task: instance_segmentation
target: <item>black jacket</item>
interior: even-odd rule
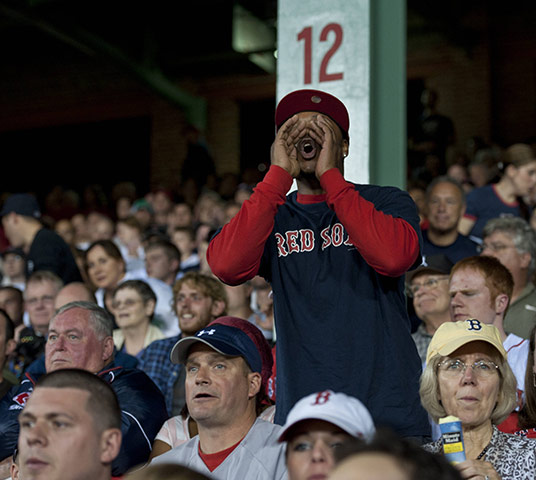
[[[123,437],[120,453],[112,465],[112,476],[122,476],[128,470],[137,465],[145,463],[148,459],[154,438],[168,417],[163,395],[155,384],[145,373],[138,369],[130,369],[118,366],[113,361],[97,374],[109,383],[117,395],[122,414],[122,424],[121,428]],[[26,372],[20,384],[12,388],[0,401],[0,461],[12,455],[17,443],[19,430],[18,415],[23,408],[37,381],[45,372]]]

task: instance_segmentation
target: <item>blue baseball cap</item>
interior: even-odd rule
[[[0,212],[0,217],[2,217],[13,212],[20,215],[31,217],[38,219],[41,217],[41,213],[39,205],[36,199],[33,195],[25,193],[18,193],[9,196],[5,201],[1,211]]]
[[[170,355],[171,362],[185,364],[187,359],[189,350],[194,343],[200,342],[207,345],[219,353],[226,356],[242,356],[253,372],[262,373],[263,365],[260,352],[255,344],[245,331],[237,326],[226,325],[215,323],[211,323],[206,327],[199,331],[193,336],[180,339],[173,348]]]

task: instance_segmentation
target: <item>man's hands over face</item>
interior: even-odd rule
[[[318,179],[328,170],[332,168],[338,168],[342,173],[343,157],[346,153],[347,144],[342,138],[342,134],[336,124],[328,117],[315,112],[302,112],[295,115],[285,122],[278,132],[271,151],[271,163],[284,169],[295,179],[302,171],[312,173],[313,169],[315,174]],[[297,146],[300,140],[305,137],[311,137],[320,147],[313,159],[303,159],[299,153]]]
[[[277,134],[271,149],[271,164],[279,166],[288,172],[293,178],[297,177],[300,172],[300,167],[297,158],[297,151],[296,144],[301,136],[305,135],[306,126],[306,122],[298,118],[298,114],[287,120],[279,130]]]
[[[310,127],[309,131],[312,138],[322,147],[318,154],[315,172],[316,176],[320,181],[320,177],[328,170],[332,168],[338,168],[342,173],[343,169],[343,159],[346,152],[343,152],[343,146],[342,135],[338,126],[326,116],[316,113],[314,121],[310,122]]]

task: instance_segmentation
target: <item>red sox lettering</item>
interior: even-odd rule
[[[278,256],[285,257],[293,253],[299,253],[310,252],[314,250],[316,244],[314,231],[310,229],[300,229],[298,230],[289,230],[283,233],[275,233],[275,237],[277,242]],[[320,231],[321,247],[322,251],[331,246],[333,247],[348,246],[353,247],[348,235],[345,231],[342,223],[337,223],[327,227]]]

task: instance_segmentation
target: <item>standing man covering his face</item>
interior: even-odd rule
[[[428,434],[427,420],[418,398],[418,382],[421,366],[410,332],[405,303],[403,274],[420,261],[420,240],[419,219],[415,205],[408,194],[396,188],[353,184],[344,179],[344,161],[349,149],[349,117],[345,105],[332,95],[317,90],[299,90],[291,93],[282,99],[277,108],[275,118],[278,131],[272,149],[270,170],[238,213],[211,241],[207,254],[208,262],[214,274],[227,284],[237,285],[259,274],[272,284],[277,337],[276,423],[282,423],[292,405],[307,394],[326,389],[342,392],[359,398],[370,410],[376,424],[390,426],[403,436],[424,436]],[[285,196],[295,177],[299,191]]]

